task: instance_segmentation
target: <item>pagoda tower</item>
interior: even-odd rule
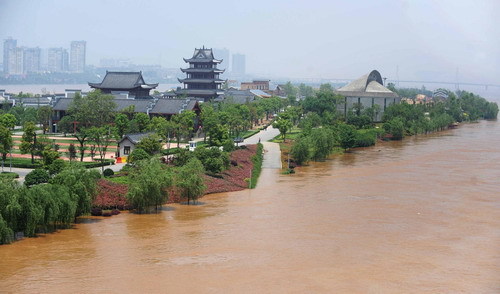
[[[185,79],[178,79],[180,83],[184,83],[184,88],[176,90],[176,95],[184,95],[188,97],[192,97],[201,98],[205,101],[209,101],[209,100],[217,97],[223,93],[221,86],[224,81],[218,77],[225,71],[217,68],[217,67],[223,60],[215,59],[212,50],[204,47],[199,49],[195,49],[192,57],[188,59],[184,58],[184,62],[189,63],[189,68],[183,69],[180,70],[187,75]]]

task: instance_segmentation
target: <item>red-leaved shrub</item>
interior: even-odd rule
[[[125,197],[128,190],[128,186],[124,184],[120,184],[111,182],[101,178],[98,182],[98,193],[96,199],[94,200],[93,207],[97,207],[103,209],[114,209],[125,210],[131,208]]]

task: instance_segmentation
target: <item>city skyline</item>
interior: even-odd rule
[[[500,44],[495,29],[500,24],[494,13],[500,9],[499,1],[423,1],[417,2],[384,0],[371,3],[345,3],[341,1],[314,1],[306,3],[299,1],[257,1],[248,6],[223,0],[199,10],[204,2],[194,1],[187,3],[166,3],[154,0],[144,5],[132,0],[116,1],[51,1],[8,0],[0,2],[0,40],[12,36],[30,47],[64,47],[73,40],[84,40],[88,41],[87,64],[97,65],[102,58],[126,58],[137,64],[159,64],[168,68],[182,67],[182,57],[194,47],[227,48],[233,53],[246,54],[246,72],[266,77],[339,78],[354,78],[376,67],[390,79],[402,79],[474,82],[498,84],[500,64]],[[165,18],[164,11],[178,11]],[[53,21],[44,15],[56,15]],[[187,23],[185,15],[189,10],[190,16]],[[134,12],[134,20],[126,16]],[[224,17],[220,16],[223,11],[228,13]],[[136,19],[148,20],[137,23]]]
[[[49,72],[66,72],[81,73],[85,72],[86,64],[86,41],[71,41],[69,49],[71,54],[68,54],[68,49],[61,47],[42,48],[38,47],[29,47],[23,46],[16,38],[9,37],[3,41],[3,73],[7,75],[22,75],[34,73]]]

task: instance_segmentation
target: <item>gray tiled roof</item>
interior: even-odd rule
[[[121,111],[126,108],[132,106],[130,105],[134,105],[134,112],[136,113],[140,112],[145,113],[147,113],[147,109],[152,105],[153,101],[148,99],[114,99],[114,100],[117,105],[116,111]]]
[[[25,98],[15,98],[17,104],[18,103],[22,103],[25,105],[30,104],[34,104],[47,105],[50,103],[51,99],[52,98],[44,97],[38,97],[40,98],[34,97],[29,97]]]
[[[139,87],[148,88],[156,88],[158,84],[146,84],[142,76],[142,72],[107,72],[106,75],[101,83],[89,83],[89,87],[90,86],[94,88],[107,89],[131,89]]]
[[[261,90],[255,89],[250,90],[251,93],[257,96],[264,97],[271,97],[272,95],[265,92]]]
[[[256,100],[258,96],[253,93],[249,90],[234,90],[230,89],[232,90],[227,90],[221,95],[217,97],[218,102],[219,101],[223,101],[231,103],[240,104],[244,104],[252,102]]]
[[[131,141],[132,143],[136,144],[140,142],[143,138],[147,137],[152,134],[154,134],[153,132],[149,132],[147,133],[143,133],[125,134],[124,137],[117,143],[120,144],[123,140],[127,139]]]
[[[383,83],[382,78],[379,72],[375,70],[363,76],[358,79],[353,81],[345,86],[338,89],[335,92],[344,96],[371,97],[398,97],[398,95],[382,85]]]
[[[147,109],[152,104],[153,100],[149,99],[116,99],[115,97],[114,102],[117,104],[116,111],[121,111],[129,106],[134,105],[134,111],[137,112],[147,113]],[[59,111],[68,111],[69,107],[73,100],[73,98],[62,98],[57,100],[52,110]]]
[[[196,100],[192,99],[159,99],[156,104],[150,112],[152,114],[178,114],[182,110],[193,110],[197,102]]]
[[[57,100],[53,107],[53,110],[56,111],[67,111],[69,107],[73,100],[73,98],[61,98]]]

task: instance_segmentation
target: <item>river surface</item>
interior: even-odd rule
[[[257,189],[205,196],[200,206],[167,205],[160,214],[140,215],[126,213],[77,225],[72,229],[0,246],[0,292],[25,293],[354,293],[500,293],[500,122],[479,122],[437,134],[408,138],[401,142],[383,143],[301,168],[295,175],[280,175],[277,170],[264,169]]]

